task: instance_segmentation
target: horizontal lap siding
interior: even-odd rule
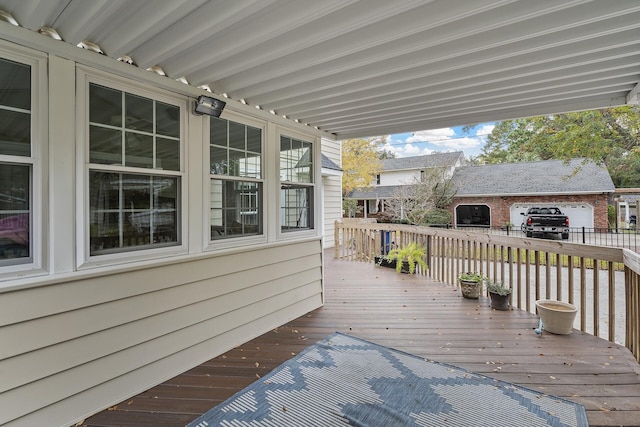
[[[335,221],[340,220],[342,216],[341,183],[341,177],[337,176],[328,176],[323,177],[324,191],[324,229],[323,236],[325,248],[334,247],[335,243],[335,239],[334,235],[335,229]]]
[[[207,258],[69,282],[0,295],[0,358],[0,424],[14,420],[10,425],[54,425],[74,420],[134,394],[322,305],[321,243],[318,240]]]

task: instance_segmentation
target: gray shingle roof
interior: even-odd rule
[[[343,169],[325,155],[321,153],[322,168],[326,169],[330,169],[339,171],[343,171]]]
[[[382,171],[416,169],[423,169],[429,167],[453,166],[460,158],[464,159],[464,154],[460,151],[455,152],[439,153],[428,154],[428,155],[388,159],[383,160],[382,167]]]
[[[504,195],[549,194],[569,194],[614,192],[615,187],[606,168],[599,166],[592,162],[583,163],[583,159],[576,159],[566,163],[560,160],[556,160],[461,167],[454,174],[454,182],[458,190],[455,196]]]
[[[390,199],[396,194],[396,190],[403,186],[399,185],[395,185],[393,186],[379,186],[366,190],[354,190],[349,193],[345,198],[360,199],[368,199],[372,200],[377,199]]]

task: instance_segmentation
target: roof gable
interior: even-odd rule
[[[464,154],[460,151],[455,152],[435,153],[427,155],[389,159],[383,160],[382,171],[403,170],[418,170],[435,167],[450,167],[455,166],[458,161],[463,162],[464,160]]]

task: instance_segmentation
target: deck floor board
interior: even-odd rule
[[[86,420],[83,425],[88,427],[183,426],[312,344],[337,331],[420,356],[585,404],[590,424],[599,426],[640,425],[640,366],[626,348],[578,331],[564,337],[547,333],[537,336],[533,331],[537,326],[537,316],[517,309],[504,312],[490,310],[488,299],[483,296],[478,300],[463,300],[458,289],[422,276],[409,276],[371,264],[336,260],[328,250],[325,254],[325,305],[147,391]]]

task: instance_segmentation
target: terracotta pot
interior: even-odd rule
[[[478,299],[480,293],[482,289],[482,282],[470,281],[459,279],[459,284],[460,284],[463,297],[469,299]]]
[[[577,312],[577,307],[571,304],[565,302],[553,300],[538,300],[536,303],[536,307],[544,330],[556,334],[564,335],[572,333],[573,325]]]

